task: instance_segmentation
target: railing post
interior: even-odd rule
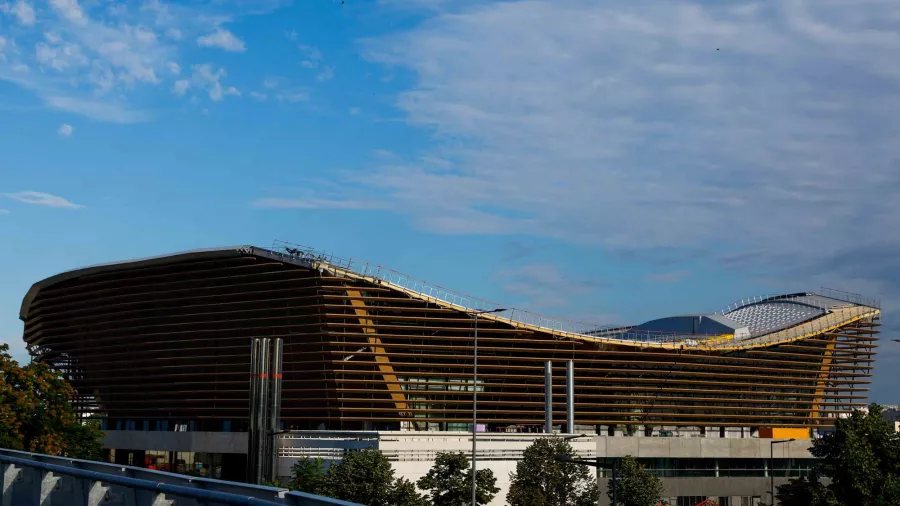
[[[45,471],[41,473],[40,488],[35,487],[39,492],[39,500],[37,504],[40,506],[51,505],[51,496],[56,488],[59,481],[60,481],[60,477],[49,471]]]
[[[23,469],[12,464],[6,464],[3,469],[2,494],[0,497],[0,506],[13,506],[12,501],[14,489],[14,484],[17,482],[21,482],[23,478]]]
[[[108,491],[109,491],[109,487],[105,486],[99,481],[92,481],[84,480],[83,483],[87,488],[86,494],[87,496],[87,506],[100,506],[105,499]]]

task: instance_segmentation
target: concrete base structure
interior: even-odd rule
[[[751,505],[769,501],[769,470],[770,439],[750,438],[605,436],[572,434],[570,442],[580,458],[601,457],[611,460],[629,455],[636,457],[660,476],[672,506],[680,503],[693,505],[706,498],[727,498],[719,504],[735,506]],[[340,459],[348,449],[377,448],[390,460],[397,474],[414,482],[428,472],[438,451],[471,453],[471,435],[463,432],[356,432],[300,431],[281,436],[279,442],[279,476],[288,477],[293,464],[300,458],[321,458],[329,463]],[[492,469],[500,490],[490,506],[504,505],[510,482],[510,473],[514,472],[523,452],[534,440],[548,436],[544,434],[503,433],[486,433],[478,435],[478,455],[479,469]],[[810,439],[774,445],[776,477],[776,485],[805,474],[812,456],[809,452]],[[600,470],[600,487],[606,486],[608,473]],[[607,504],[604,488],[603,504]]]
[[[237,454],[246,454],[248,449],[247,432],[209,432],[205,431],[189,432],[121,430],[106,430],[103,443],[105,448],[114,449],[151,450],[178,452],[199,452]]]
[[[769,502],[770,451],[774,450],[776,485],[807,473],[812,457],[808,450],[812,442],[807,438],[771,446],[772,439],[753,437],[686,437],[604,436],[589,434],[565,435],[579,457],[607,459],[607,463],[628,455],[636,457],[663,480],[666,496],[672,505],[685,504],[693,505],[708,497],[730,506],[756,505],[759,501]],[[289,478],[292,464],[305,457],[323,459],[327,465],[342,459],[347,451],[376,447],[390,460],[397,475],[415,482],[430,470],[438,452],[471,452],[471,434],[466,432],[348,431],[296,431],[278,436],[278,477]],[[106,432],[104,443],[107,448],[150,453],[162,452],[233,455],[247,454],[247,432],[186,432],[111,430]],[[478,435],[478,469],[492,469],[500,490],[490,506],[504,505],[510,481],[524,450],[537,439],[548,436],[541,433],[483,433]],[[608,504],[605,493],[610,471],[601,468],[598,473],[604,493],[601,504]],[[239,461],[224,461],[240,467]],[[240,473],[242,469],[231,469],[231,474]]]
[[[756,506],[761,502],[769,504],[770,478],[750,477],[722,477],[716,478],[700,477],[698,478],[661,478],[670,506],[677,506],[679,497],[684,498],[693,498],[693,500],[682,500],[683,503],[694,505],[706,498],[714,500],[721,503],[721,498],[726,498],[731,506]],[[600,506],[609,506],[611,502],[606,495],[610,480],[600,479],[601,494]],[[788,478],[774,478],[775,487],[788,482]]]

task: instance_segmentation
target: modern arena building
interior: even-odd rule
[[[495,305],[353,259],[345,260],[280,242],[269,249],[247,246],[201,250],[77,269],[35,283],[23,300],[20,316],[25,323],[24,338],[34,358],[64,373],[77,390],[80,410],[102,419],[111,460],[241,481],[246,475],[250,379],[250,344],[253,337],[283,339],[281,426],[291,431],[277,436],[278,475],[285,476],[296,459],[307,455],[339,460],[345,450],[375,445],[389,457],[398,473],[413,480],[427,472],[438,450],[472,451],[473,393],[477,393],[478,464],[493,469],[501,490],[493,504],[504,504],[509,475],[527,444],[551,431],[567,434],[580,456],[607,459],[633,454],[662,477],[672,505],[694,504],[708,497],[723,505],[743,506],[768,501],[769,476],[780,482],[809,472],[809,439],[833,426],[834,420],[866,404],[881,317],[878,302],[841,292],[799,293],[742,300],[720,312],[665,317],[636,326],[610,328],[564,321],[514,309],[499,310]],[[473,376],[477,334],[477,381]]]

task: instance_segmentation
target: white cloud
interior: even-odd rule
[[[360,114],[361,111],[360,108],[356,107],[351,107],[348,109],[348,113],[351,115],[356,115]]]
[[[286,90],[275,94],[275,99],[280,102],[287,102],[291,103],[304,102],[309,100],[309,93],[303,90],[297,89],[295,90]]]
[[[212,36],[204,41],[237,50],[243,47],[243,41],[229,39],[228,32],[221,29],[222,23],[233,21],[250,12],[271,10],[256,3],[164,3],[159,0],[114,3],[93,1],[61,0],[48,1],[45,8],[34,13],[36,21],[28,26],[31,0],[0,0],[0,14],[5,13],[20,22],[15,41],[3,31],[7,47],[0,55],[0,80],[11,83],[33,93],[51,107],[72,111],[106,121],[133,121],[149,119],[151,114],[140,112],[140,103],[158,105],[147,90],[160,85],[162,90],[170,89],[180,76],[179,54],[189,49],[199,37]],[[219,95],[213,86],[213,96]]]
[[[47,34],[47,39],[52,41],[51,44],[40,42],[35,45],[35,58],[42,68],[50,68],[60,72],[68,71],[67,70],[88,65],[89,59],[83,55],[80,45],[61,42],[57,36],[53,34]]]
[[[209,99],[213,101],[220,101],[226,96],[241,96],[241,92],[236,88],[232,86],[223,86],[221,81],[227,74],[225,69],[209,63],[192,65],[192,73],[189,79],[182,79],[175,82],[173,86],[173,92],[179,96],[185,96],[187,92],[193,89],[198,91],[202,90],[206,91]]]
[[[320,82],[330,81],[334,77],[333,67],[328,66],[328,67],[323,68],[323,70],[316,76],[316,80]]]
[[[19,0],[9,8],[9,12],[15,16],[19,23],[25,26],[30,26],[34,24],[36,20],[36,16],[34,8],[29,3],[24,0]]]
[[[187,91],[190,87],[190,81],[186,80],[177,80],[173,85],[173,91],[176,95],[183,96],[185,95]]]
[[[246,51],[246,47],[245,43],[231,32],[225,29],[217,28],[214,32],[197,38],[198,45],[204,47],[214,47],[233,52],[242,52]]]
[[[648,275],[644,278],[645,281],[653,283],[676,283],[691,275],[690,271],[684,270],[675,270],[666,272],[656,273]]]
[[[316,47],[307,45],[299,44],[298,49],[305,55],[305,59],[301,61],[301,65],[307,68],[317,68],[322,59],[322,53]]]
[[[73,203],[61,197],[47,193],[31,191],[23,191],[16,193],[8,193],[3,195],[14,200],[28,204],[38,205],[47,207],[75,209],[84,207],[84,206]]]
[[[78,114],[101,121],[126,124],[144,122],[150,119],[151,115],[144,111],[133,109],[127,104],[116,101],[97,100],[88,98],[86,99],[68,96],[61,96],[49,95],[43,97],[44,103],[51,108]]]
[[[251,97],[259,101],[266,101],[268,97],[267,94],[254,91],[251,91],[250,94]]]
[[[183,34],[181,30],[177,28],[168,28],[165,33],[167,37],[176,41],[180,41],[183,37]]]
[[[296,199],[284,198],[262,198],[253,202],[253,207],[272,209],[330,209],[361,210],[378,209],[384,207],[381,203],[374,201],[348,200],[325,198],[300,198]]]
[[[385,194],[420,227],[447,233],[501,233],[535,235],[620,249],[689,248],[763,251],[784,253],[796,263],[842,251],[860,237],[878,237],[899,247],[900,203],[893,197],[900,188],[900,122],[900,68],[895,57],[900,51],[900,4],[875,0],[857,2],[769,1],[748,9],[749,4],[564,0],[490,3],[439,13],[412,29],[367,43],[368,58],[413,73],[415,85],[396,98],[410,125],[432,132],[436,140],[431,155],[452,161],[451,168],[428,166],[416,160],[388,164],[351,180],[372,187],[373,194]]]
[[[10,214],[10,212],[8,210],[0,208],[0,214]]]
[[[586,293],[595,292],[602,288],[602,284],[594,280],[584,279],[579,276],[570,276],[564,273],[555,264],[541,263],[534,263],[524,265],[501,268],[494,273],[493,278],[502,288],[506,292],[520,299],[519,303],[525,308],[536,309],[560,307],[568,305],[570,301],[576,298],[583,298]]]
[[[193,75],[192,79],[207,89],[209,98],[214,101],[219,101],[223,98],[224,94],[220,81],[226,74],[226,70],[222,68],[214,69],[213,64],[199,64],[193,66]]]
[[[277,78],[271,77],[270,78],[266,78],[263,82],[264,87],[269,89],[273,89],[278,87],[281,81]]]
[[[58,135],[62,137],[70,137],[74,131],[74,127],[68,124],[61,124],[57,131]]]
[[[78,0],[50,0],[50,4],[54,11],[60,16],[70,22],[77,25],[82,25],[87,24],[87,19],[83,10],[77,1]]]

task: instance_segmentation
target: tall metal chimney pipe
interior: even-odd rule
[[[574,420],[575,415],[574,410],[574,360],[569,360],[566,364],[566,429],[567,433],[575,433]]]
[[[552,404],[553,400],[552,385],[552,362],[548,360],[545,363],[545,433],[549,434],[552,433],[553,423],[552,416],[553,418],[553,409]]]

